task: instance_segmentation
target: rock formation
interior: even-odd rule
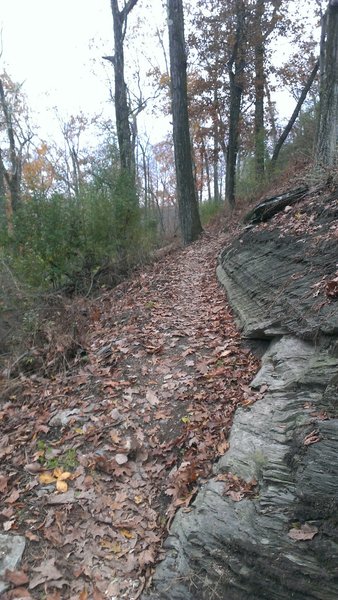
[[[217,273],[239,320],[245,338],[270,340],[269,347],[263,358],[261,369],[251,384],[255,388],[267,390],[262,400],[237,410],[230,438],[230,449],[215,466],[214,476],[200,491],[190,508],[177,513],[165,544],[166,556],[156,569],[152,592],[143,597],[148,600],[338,600],[338,306],[334,283],[337,273],[338,202],[336,193],[330,197],[309,195],[296,206],[289,206],[267,223],[246,228],[237,241],[223,251],[220,257]],[[228,475],[255,485],[253,494],[228,494],[226,484]]]

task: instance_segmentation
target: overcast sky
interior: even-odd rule
[[[46,109],[57,106],[62,115],[78,114],[81,110],[85,113],[98,113],[105,107],[107,117],[113,109],[112,104],[108,106],[109,90],[105,73],[112,69],[109,63],[100,58],[105,54],[112,54],[113,46],[113,23],[109,0],[14,0],[0,0],[0,22],[3,49],[0,71],[5,68],[14,81],[24,82],[23,88],[27,95],[29,105],[42,113],[34,119],[47,129],[51,116],[46,116]]]
[[[35,122],[41,125],[40,133],[42,137],[54,135],[57,127],[51,112],[56,105],[62,118],[82,112],[89,114],[104,112],[104,117],[113,116],[113,107],[109,100],[108,74],[112,72],[112,66],[101,58],[104,54],[113,54],[113,22],[109,0],[28,0],[0,0],[0,26],[2,30],[2,40],[3,52],[0,61],[0,72],[5,68],[14,81],[24,83],[23,89],[27,94],[29,106],[33,109]],[[142,32],[147,28],[154,30],[157,25],[165,25],[165,18],[160,10],[161,0],[151,0],[151,11],[142,10],[142,6],[148,0],[142,0],[132,12],[129,26],[133,25],[131,20],[139,15],[146,17],[140,28]],[[134,57],[140,54],[140,46],[152,44],[150,35],[146,34],[141,41],[133,46]],[[279,109],[285,108],[285,114],[292,112],[291,107],[285,105],[289,100],[281,98]],[[155,125],[151,120],[149,128],[160,134],[161,126],[160,122]],[[130,58],[130,53],[126,52],[126,56]],[[279,55],[283,52],[280,46]]]

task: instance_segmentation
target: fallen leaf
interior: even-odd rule
[[[68,486],[66,482],[62,480],[58,479],[56,482],[56,487],[57,491],[63,493],[67,492],[68,488]]]
[[[3,475],[1,475],[0,478],[0,493],[5,493],[7,489],[8,479],[8,477],[6,477]]]
[[[120,434],[114,431],[110,431],[109,433],[111,440],[113,443],[114,444],[120,444],[121,440],[121,438]]]
[[[26,588],[18,587],[14,589],[12,589],[9,593],[8,591],[7,596],[6,595],[7,600],[32,600],[32,597],[29,592]],[[49,597],[47,597],[47,600],[49,600]]]
[[[336,277],[326,283],[326,295],[330,298],[334,299],[338,298],[338,277]]]
[[[230,490],[225,494],[228,496],[235,502],[238,502],[242,500],[243,498],[244,497],[242,492]]]
[[[40,538],[35,534],[29,531],[26,531],[25,533],[25,537],[31,541],[34,542],[40,542]]]
[[[111,541],[106,539],[102,539],[100,542],[100,546],[104,549],[114,553],[115,554],[120,554],[122,551],[122,546],[120,542],[118,541],[111,542]]]
[[[300,526],[300,528],[291,528],[288,533],[288,536],[292,539],[296,541],[305,541],[313,539],[313,538],[317,533],[318,535],[318,528],[315,526],[311,525],[307,523],[305,523]]]
[[[38,462],[34,462],[32,463],[26,464],[24,468],[26,471],[32,474],[34,474],[39,473],[42,469],[42,467],[40,463]]]
[[[119,530],[121,535],[127,539],[133,539],[135,537],[134,533],[124,528]]]
[[[4,577],[5,581],[7,581],[11,583],[16,586],[21,586],[26,584],[29,582],[29,578],[25,572],[24,571],[14,570],[12,571],[8,569],[6,569]]]
[[[60,481],[64,481],[70,478],[73,475],[69,472],[65,471],[63,471],[63,469],[58,467],[54,469],[53,474],[56,479]]]
[[[228,450],[230,446],[228,442],[226,441],[222,441],[224,442],[219,443],[217,447],[217,451],[220,456],[224,455],[227,450]]]
[[[149,548],[140,553],[137,557],[140,567],[143,568],[146,566],[150,564],[154,564],[155,560],[154,548],[153,550]]]
[[[54,476],[50,473],[48,472],[44,472],[39,475],[39,480],[42,485],[47,485],[55,482],[56,480]]]
[[[15,489],[14,489],[10,495],[5,501],[8,504],[12,504],[16,502],[19,498],[20,497],[20,493],[19,490]]]
[[[303,444],[307,446],[318,442],[320,441],[320,438],[317,432],[315,430],[310,433],[304,438]]]
[[[55,558],[43,562],[37,567],[32,569],[38,574],[31,580],[29,585],[29,589],[33,589],[39,585],[46,582],[53,580],[57,580],[62,578],[62,574],[57,568],[54,563],[55,563]]]
[[[146,399],[152,407],[159,404],[159,400],[157,396],[152,390],[148,390],[146,393]]]

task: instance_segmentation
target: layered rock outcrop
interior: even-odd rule
[[[249,227],[231,247],[225,249],[220,256],[217,272],[237,315],[245,337],[270,340],[269,347],[263,358],[261,369],[252,383],[252,387],[267,390],[262,400],[237,411],[231,433],[229,450],[215,467],[214,476],[200,491],[189,510],[177,512],[165,545],[166,556],[155,571],[153,592],[144,597],[148,600],[315,600],[336,600],[338,596],[338,305],[333,282],[337,274],[338,202],[334,194],[330,197],[308,197],[295,206],[274,217],[271,222]],[[236,496],[226,494],[225,473],[231,473],[244,482],[257,482],[254,494]]]

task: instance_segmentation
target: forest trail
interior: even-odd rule
[[[248,387],[259,363],[241,341],[233,316],[215,276],[216,258],[228,239],[225,232],[212,230],[186,249],[176,250],[88,304],[85,315],[89,323],[86,338],[86,355],[78,357],[70,368],[50,378],[27,377],[19,394],[13,394],[1,409],[0,457],[2,466],[0,485],[3,499],[0,514],[4,531],[11,535],[24,535],[26,545],[21,565],[6,576],[9,589],[1,595],[2,600],[17,598],[44,598],[48,600],[78,600],[112,598],[135,600],[150,583],[152,570],[162,555],[161,546],[177,507],[188,507],[200,484],[210,474],[213,462],[226,451],[228,435],[236,405],[253,403],[259,396]],[[242,483],[236,478],[228,482],[230,493],[239,492]]]

